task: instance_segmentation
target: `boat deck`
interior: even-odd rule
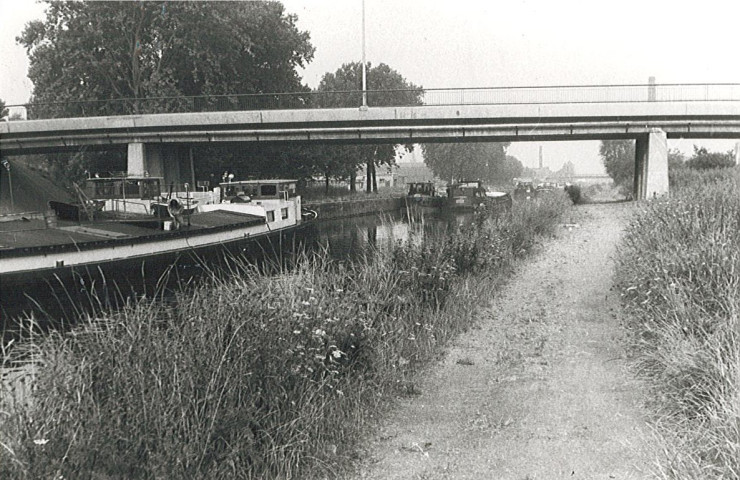
[[[150,217],[130,218],[113,221],[79,222],[59,221],[56,227],[47,228],[44,219],[24,219],[0,222],[0,252],[9,250],[35,248],[49,246],[78,245],[93,242],[172,236],[176,235],[191,234],[239,226],[264,224],[264,218],[256,215],[223,211],[192,214],[189,220],[185,217],[179,230],[162,230],[163,220]]]

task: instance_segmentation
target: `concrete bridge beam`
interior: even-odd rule
[[[638,200],[660,197],[669,193],[667,149],[667,136],[665,131],[658,129],[651,129],[648,134],[637,137],[635,153],[634,198]]]

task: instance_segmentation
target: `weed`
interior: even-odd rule
[[[138,299],[117,310],[89,315],[70,331],[54,331],[26,342],[24,347],[3,351],[3,367],[26,357],[31,369],[19,374],[31,387],[11,388],[19,379],[6,380],[10,371],[4,370],[0,394],[0,478],[285,478],[333,476],[356,457],[356,443],[393,396],[418,394],[414,372],[439,356],[440,347],[474,321],[475,313],[490,285],[507,272],[510,261],[534,245],[537,237],[553,231],[568,201],[561,198],[546,203],[532,202],[517,208],[507,218],[482,218],[466,230],[394,246],[353,263],[332,262],[322,255],[303,259],[292,269],[269,277],[246,265],[235,265],[165,303],[156,299]]]
[[[740,478],[740,323],[737,316],[740,311],[740,172],[737,168],[718,171],[699,172],[690,170],[673,172],[671,178],[675,193],[669,199],[647,203],[629,226],[619,249],[617,276],[624,302],[631,312],[634,344],[642,371],[654,380],[662,416],[658,421],[675,440],[668,443],[660,473],[663,478]]]

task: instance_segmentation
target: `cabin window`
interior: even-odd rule
[[[142,199],[152,199],[160,195],[161,192],[158,181],[142,181],[142,191],[141,195]]]
[[[127,197],[135,198],[140,196],[141,192],[140,191],[140,182],[133,180],[124,180],[124,188],[125,190],[124,195]]]
[[[277,185],[271,184],[269,185],[261,185],[260,188],[260,192],[261,196],[266,196],[268,197],[277,195]]]
[[[275,216],[274,211],[268,211],[266,212],[267,222],[274,222],[275,220]]]
[[[281,211],[281,215],[283,220],[288,219],[289,214],[288,209],[289,208],[282,208]]]
[[[100,198],[112,196],[115,194],[114,183],[112,182],[94,182],[95,190],[94,196]]]

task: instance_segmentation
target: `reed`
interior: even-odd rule
[[[617,277],[625,304],[632,313],[633,342],[641,371],[651,379],[656,393],[657,425],[665,439],[665,454],[661,460],[658,473],[661,478],[740,479],[740,323],[737,316],[740,311],[740,172],[737,168],[703,172],[684,170],[672,173],[671,180],[674,190],[670,199],[646,203],[630,225],[619,250]]]
[[[482,217],[463,230],[402,242],[353,262],[331,262],[326,254],[302,258],[292,270],[268,277],[235,260],[230,272],[215,273],[198,287],[179,293],[173,302],[139,299],[118,310],[87,317],[72,331],[49,333],[25,345],[29,368],[12,378],[6,376],[0,398],[0,478],[294,478],[338,476],[358,457],[358,443],[396,397],[417,394],[416,373],[436,357],[448,340],[474,323],[480,301],[510,272],[513,259],[535,245],[538,236],[550,234],[569,203],[563,194],[552,201],[518,206],[508,218]],[[21,349],[13,349],[2,356],[5,367],[16,359]]]

